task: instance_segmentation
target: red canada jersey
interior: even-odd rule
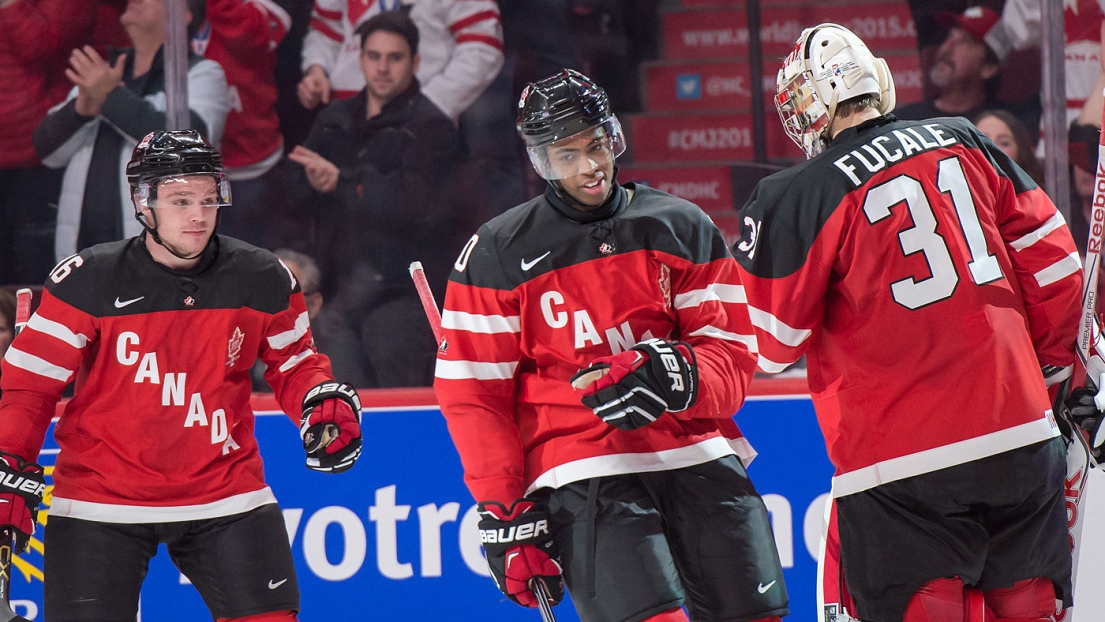
[[[756,334],[760,369],[773,374],[807,354],[809,386],[835,471],[834,494],[841,496],[887,482],[988,456],[1057,436],[1041,366],[1054,370],[1072,366],[1082,281],[1080,260],[1065,221],[1041,189],[973,126],[959,117],[903,122],[886,115],[840,133],[824,154],[760,181],[742,212],[742,239],[734,246]]]
[[[275,500],[265,483],[250,406],[250,369],[258,358],[269,367],[265,375],[282,407],[298,425],[302,399],[310,388],[331,378],[329,359],[315,351],[302,295],[291,273],[270,252],[218,235],[194,270],[175,271],[153,261],[145,247],[143,236],[95,246],[61,262],[48,279],[38,309],[4,356],[0,405],[0,449],[30,459],[37,457],[60,395],[70,379],[75,381],[75,393],[60,415],[54,434],[60,448],[54,472],[55,489],[50,513],[111,522],[159,522],[207,518],[242,512]]]
[[[742,403],[756,363],[748,345],[753,336],[734,261],[717,229],[699,207],[646,186],[617,188],[616,200],[600,212],[585,214],[562,205],[550,191],[484,224],[463,249],[448,284],[443,315],[444,343],[439,349],[434,388],[465,471],[465,481],[476,500],[508,502],[534,490],[599,476],[673,469],[736,454],[747,463],[755,454],[731,418]],[[653,424],[626,432],[608,425],[580,402],[582,393],[569,385],[571,376],[597,358],[627,350],[641,340],[654,337],[686,341],[693,346],[701,382],[696,403],[687,411],[665,414]]]

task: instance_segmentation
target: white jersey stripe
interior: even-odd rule
[[[699,329],[687,334],[692,337],[700,336],[742,343],[746,346],[751,353],[758,353],[758,343],[755,334],[741,334],[724,331],[711,325],[707,325]]]
[[[509,380],[513,378],[518,365],[518,362],[493,363],[470,361],[448,361],[439,359],[436,364],[435,377],[443,379],[456,380]]]
[[[74,371],[52,364],[45,360],[34,355],[27,353],[12,346],[6,352],[4,359],[8,364],[35,374],[63,382],[68,382]]]
[[[762,355],[758,356],[757,366],[762,372],[770,374],[779,373],[787,369],[794,362],[784,363],[779,363],[766,358]]]
[[[1059,436],[1060,433],[1048,410],[1046,417],[1030,422],[981,436],[891,459],[860,469],[841,474],[833,478],[832,490],[835,497],[840,497],[872,488],[879,485],[962,464]]]
[[[88,343],[88,339],[85,335],[72,332],[68,327],[64,325],[45,318],[36,313],[31,318],[25,327],[27,329],[47,334],[58,339],[71,346],[80,349],[85,347]]]
[[[1055,215],[1041,225],[1037,230],[1033,231],[1010,243],[1014,250],[1020,251],[1031,246],[1055,230],[1066,224],[1062,214],[1056,211]]]
[[[289,358],[278,368],[280,372],[285,373],[307,358],[315,354],[314,350],[310,349],[307,349]]]
[[[469,332],[487,334],[510,333],[519,333],[521,329],[520,324],[520,316],[481,315],[446,309],[442,317],[442,328],[461,330]]]
[[[526,495],[542,487],[556,488],[570,483],[597,477],[678,469],[708,462],[730,455],[736,455],[746,467],[757,454],[746,438],[730,439],[716,436],[695,444],[667,450],[604,455],[581,459],[555,466],[537,477],[527,488]]]
[[[754,326],[765,331],[781,343],[790,347],[798,347],[811,336],[812,331],[808,329],[796,329],[784,323],[770,313],[749,305],[748,309],[751,321]]]
[[[1035,277],[1040,286],[1043,287],[1061,280],[1066,277],[1081,271],[1082,267],[1081,262],[1077,251],[1060,260],[1035,274]]]
[[[674,300],[675,309],[684,309],[698,306],[706,301],[715,300],[725,303],[747,303],[744,286],[712,283],[708,287],[677,294]]]
[[[240,494],[206,504],[181,506],[154,506],[111,504],[54,497],[50,506],[50,512],[56,516],[63,516],[93,521],[129,524],[173,522],[185,520],[199,520],[234,515],[249,511],[277,501],[268,486],[259,490]]]
[[[309,319],[307,313],[303,312],[298,316],[292,329],[268,337],[268,342],[271,348],[278,350],[282,349],[297,342],[306,334],[309,329]]]

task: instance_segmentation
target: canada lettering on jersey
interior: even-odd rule
[[[954,133],[935,122],[914,127],[903,127],[878,136],[835,160],[834,165],[843,172],[856,188],[864,184],[876,173],[902,160],[921,153],[959,143]]]
[[[162,377],[156,352],[139,353],[140,337],[135,333],[127,331],[120,334],[116,343],[116,359],[123,366],[138,366],[133,381],[137,384],[153,384],[162,386],[162,406],[184,406],[186,387],[187,373],[183,372],[175,373],[167,371]],[[224,455],[241,448],[232,436],[227,421],[226,412],[222,407],[211,411],[210,418],[200,392],[192,392],[188,401],[187,410],[183,424],[184,428],[200,427],[209,429],[211,445],[222,445],[221,452]]]

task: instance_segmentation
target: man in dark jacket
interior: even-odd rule
[[[302,166],[291,173],[289,193],[294,205],[311,206],[316,212],[319,239],[327,244],[317,254],[331,280],[323,286],[329,302],[318,318],[316,329],[320,344],[331,356],[334,366],[359,387],[429,386],[433,380],[434,340],[427,324],[419,319],[423,308],[407,273],[410,261],[421,260],[440,298],[450,265],[463,244],[455,208],[444,194],[462,159],[459,135],[451,120],[423,95],[415,75],[419,64],[417,27],[404,12],[392,11],[375,16],[357,28],[361,43],[361,64],[367,88],[353,98],[333,102],[321,112],[304,143],[289,153],[289,160]]]

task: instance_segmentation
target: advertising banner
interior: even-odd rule
[[[506,600],[488,577],[476,529],[475,503],[463,485],[460,463],[431,390],[361,392],[365,405],[392,404],[364,410],[364,453],[354,469],[344,474],[330,475],[307,471],[296,427],[277,411],[271,398],[257,400],[257,432],[269,483],[280,501],[295,559],[302,596],[301,622],[325,622],[331,620],[483,620],[535,622],[541,617]],[[815,622],[815,563],[832,472],[803,379],[756,382],[756,393],[737,414],[735,419],[759,453],[748,471],[768,506],[790,596],[791,621]],[[199,595],[172,565],[163,546],[152,563],[143,589],[139,622],[192,622],[211,619]],[[42,621],[42,531],[38,531],[32,551],[16,559],[12,587],[14,610],[30,620]],[[553,610],[560,622],[579,622],[568,598]],[[49,438],[40,459],[50,473],[57,451]],[[1095,585],[1084,573],[1079,584]],[[1099,559],[1101,555],[1084,553],[1082,558]]]

